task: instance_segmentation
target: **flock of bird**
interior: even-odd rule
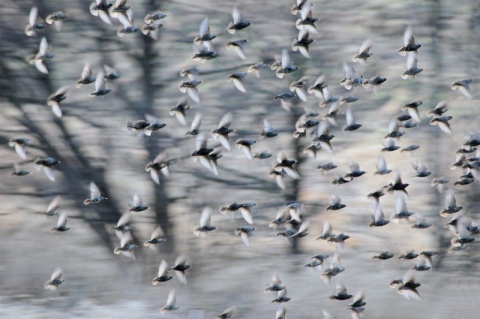
[[[296,98],[301,103],[313,97],[318,100],[319,112],[306,112],[299,117],[292,131],[293,138],[307,141],[304,152],[308,157],[317,158],[319,151],[334,154],[334,136],[329,131],[338,127],[342,111],[347,118],[343,131],[356,131],[363,126],[355,121],[352,105],[359,99],[354,95],[334,96],[324,74],[320,74],[312,84],[306,76],[290,83],[288,91],[274,96],[285,110],[290,111]],[[201,129],[201,113],[196,114],[186,134],[195,138],[195,152],[171,159],[165,151],[144,167],[155,184],[160,184],[160,175],[169,176],[170,166],[190,156],[212,174],[218,175],[222,153],[231,151],[230,133],[235,132],[232,126],[233,113],[228,112],[209,130],[218,147],[210,146],[209,134]],[[426,217],[408,210],[408,184],[402,182],[400,171],[389,169],[384,156],[379,154],[376,175],[392,175],[389,183],[366,195],[372,202],[372,220],[368,227],[382,227],[392,222],[409,223],[412,230],[429,228],[432,224]],[[117,0],[114,4],[104,0],[98,0],[90,5],[90,13],[107,24],[121,23],[116,35],[123,37],[140,31],[146,36],[156,40],[166,14],[154,10],[146,15],[143,27],[135,27],[132,9],[126,0]],[[438,215],[449,220],[446,224],[452,234],[450,251],[464,250],[474,240],[480,229],[471,218],[462,213],[462,207],[456,204],[454,191],[446,177],[436,177],[431,182],[443,195],[445,203]],[[333,255],[317,254],[302,266],[321,270],[321,277],[327,283],[345,270],[341,263],[341,257],[350,236],[343,233],[335,234],[331,223],[326,220],[317,239],[327,241],[336,247]],[[414,152],[420,145],[399,146],[400,138],[420,123],[422,118],[419,111],[422,101],[416,100],[401,106],[402,113],[392,118],[384,135],[382,152]],[[280,208],[276,217],[269,225],[289,245],[307,235],[309,223],[304,216],[304,204],[291,203]],[[421,300],[417,287],[421,286],[414,278],[415,272],[432,270],[432,258],[438,252],[407,250],[397,258],[415,261],[402,277],[391,281],[390,286],[407,299]],[[463,174],[452,185],[460,187],[470,184],[480,178],[480,156],[476,150],[480,143],[480,134],[472,133],[464,138],[451,168],[461,168]],[[290,12],[299,17],[295,24],[298,34],[291,44],[291,51],[297,51],[306,59],[310,59],[309,45],[314,41],[310,37],[318,33],[311,0],[297,0]],[[230,74],[226,78],[239,92],[246,93],[244,79],[251,75],[259,77],[270,68],[279,79],[300,70],[292,61],[288,49],[284,49],[271,65],[261,62],[250,66],[247,70]],[[186,113],[191,109],[190,102],[200,103],[198,67],[181,70],[180,75],[188,79],[179,85],[180,92],[185,94],[169,112],[183,127],[188,125]],[[134,194],[132,207],[110,229],[115,232],[120,242],[113,252],[135,259],[134,252],[139,246],[132,240],[130,217],[148,209],[138,194]],[[93,77],[91,66],[87,62],[76,84],[78,88],[94,83],[95,88],[90,97],[104,96],[112,92],[105,84],[120,78],[120,73],[107,65]],[[364,77],[358,74],[350,61],[343,64],[345,76],[339,83],[350,93],[362,89],[370,90],[375,94],[387,79],[381,76]],[[213,47],[217,36],[210,32],[209,17],[200,23],[199,34],[193,40],[195,51],[191,60],[202,63],[220,57]],[[415,41],[411,27],[407,27],[399,54],[406,57],[407,69],[399,76],[406,80],[420,76],[422,69],[417,66],[422,45]],[[233,229],[234,234],[240,236],[245,245],[250,246],[250,237],[255,230],[253,212],[256,202],[233,203],[218,208],[221,214],[234,214],[239,211],[247,225]],[[297,161],[289,158],[281,151],[267,175],[274,179],[280,190],[285,190],[289,179],[300,179],[301,175],[295,165]],[[60,32],[63,22],[68,23],[68,15],[59,10],[50,14],[42,21],[38,9],[34,7],[30,10],[29,23],[25,29],[26,36],[35,36],[51,24]],[[339,185],[365,178],[359,164],[351,161],[348,173],[340,174],[334,162],[322,162],[316,166],[316,170],[331,180],[331,185]],[[170,268],[165,260],[160,261],[158,272],[151,282],[156,286],[172,279],[168,273],[173,271],[182,284],[187,284],[186,273],[190,266],[182,254]],[[127,130],[136,134],[139,140],[151,138],[153,132],[164,128],[166,124],[154,115],[147,114],[143,120],[127,121]],[[329,298],[340,301],[354,298],[348,306],[353,318],[358,318],[366,308],[365,293],[362,288],[353,297],[342,283],[337,282],[335,294]],[[437,125],[444,134],[452,134],[450,123],[452,116],[446,115],[448,101],[440,101],[435,109],[428,111],[431,125]],[[46,38],[41,37],[38,52],[28,60],[42,73],[49,74],[48,66],[54,58]],[[68,232],[66,213],[60,211],[61,198],[56,196],[42,214],[49,216],[58,215],[58,221],[52,232]],[[265,160],[273,155],[268,152],[256,153],[252,146],[258,142],[254,139],[238,138],[234,143],[248,160]],[[232,14],[232,21],[225,27],[230,34],[240,34],[244,28],[255,28],[242,14],[236,6]],[[289,301],[286,287],[274,273],[271,283],[265,289],[265,293],[274,293],[276,297],[271,302],[284,303]],[[201,213],[200,222],[193,230],[194,236],[202,236],[217,229],[211,223],[212,209],[206,206]],[[47,104],[58,118],[62,117],[61,102],[67,98],[69,87],[63,87],[47,97]],[[55,181],[55,167],[61,163],[54,158],[47,156],[33,159],[36,168],[44,171],[49,180]],[[15,137],[8,142],[22,160],[27,160],[29,137]],[[353,63],[365,64],[372,58],[371,41],[367,38],[352,59]],[[95,183],[91,181],[89,197],[83,201],[85,205],[99,204],[106,199]],[[245,45],[249,40],[241,38],[228,41],[226,47],[234,50],[240,59],[246,59]],[[464,79],[451,84],[452,90],[458,90],[466,99],[474,99],[470,90],[471,79]],[[161,227],[157,226],[143,246],[150,247],[162,244],[166,239]],[[395,210],[390,219],[385,216],[382,207],[383,195],[392,194],[395,198]],[[62,270],[58,267],[45,284],[46,289],[56,289],[64,282]],[[279,133],[268,119],[264,119],[260,138],[275,139]],[[325,212],[338,211],[346,207],[337,194],[332,194]],[[429,177],[431,173],[422,160],[412,163],[417,178]],[[178,310],[173,289],[161,312]],[[214,318],[229,318],[237,312],[236,307],[230,307]],[[387,260],[394,257],[394,253],[385,250],[371,259]],[[275,315],[275,319],[286,318],[286,307],[280,306]],[[12,175],[25,176],[30,173],[16,166]],[[324,311],[324,318],[332,318],[328,311]]]

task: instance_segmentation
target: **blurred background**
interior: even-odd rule
[[[443,207],[443,195],[429,185],[434,177],[447,176],[464,214],[478,221],[479,190],[478,181],[466,186],[452,186],[462,171],[449,169],[465,135],[479,129],[478,81],[472,82],[472,101],[449,88],[454,81],[471,78],[478,79],[480,58],[480,5],[478,1],[312,1],[318,34],[311,34],[310,60],[289,48],[298,33],[290,8],[294,1],[152,1],[128,1],[134,12],[134,25],[140,28],[144,15],[157,8],[166,14],[156,41],[138,32],[117,38],[118,19],[109,26],[89,12],[90,1],[25,1],[3,0],[0,6],[0,145],[0,234],[2,241],[0,248],[0,318],[157,318],[171,288],[176,290],[179,309],[163,316],[174,318],[212,318],[230,306],[237,306],[237,318],[274,318],[278,305],[270,302],[276,296],[262,292],[275,272],[288,288],[287,318],[320,318],[323,308],[338,318],[350,318],[347,301],[328,300],[339,281],[353,294],[363,287],[367,304],[363,318],[473,318],[480,310],[477,300],[480,293],[480,253],[475,242],[463,251],[447,253],[452,235],[444,225],[449,221],[438,214]],[[371,56],[366,65],[354,64],[358,74],[368,78],[378,75],[388,79],[375,94],[359,86],[354,93],[360,99],[351,105],[361,129],[353,132],[343,131],[344,115],[339,116],[339,127],[332,127],[334,155],[321,151],[312,159],[302,151],[311,144],[308,138],[293,139],[296,120],[306,112],[327,113],[312,94],[306,103],[294,97],[291,111],[286,111],[274,97],[289,90],[290,83],[306,75],[311,86],[321,73],[335,96],[351,94],[338,84],[343,76],[343,62],[349,62],[367,37],[372,40]],[[419,109],[422,121],[399,140],[401,148],[415,143],[421,147],[413,152],[383,152],[389,167],[398,170],[409,187],[408,209],[429,218],[430,229],[411,231],[408,221],[369,229],[373,209],[367,195],[388,183],[391,175],[374,175],[375,165],[390,120],[401,113],[401,106],[414,100],[424,101]],[[210,137],[210,130],[227,111],[232,113],[231,151],[223,150],[217,176],[189,157],[195,149],[195,137],[184,135],[189,130],[168,113],[184,95],[179,91],[180,69],[198,67],[200,104],[190,101],[186,117],[189,125],[197,112],[203,114],[201,130],[206,132],[209,147],[221,145]],[[333,232],[349,234],[341,260],[345,270],[328,284],[320,279],[321,270],[300,267],[319,252],[333,256],[337,248],[315,238],[326,219],[333,225]],[[396,259],[400,253],[412,249],[437,251],[431,271],[414,273],[422,301],[408,301],[388,286],[390,281],[401,277],[415,263]],[[309,234],[289,245],[268,225],[282,207],[295,202],[303,203],[303,218],[309,222]],[[112,251],[120,242],[109,229],[128,208],[136,191],[150,209],[133,215],[130,223],[137,248],[135,261]],[[286,48],[298,70],[279,80],[269,68],[261,70],[261,79],[249,74],[245,79],[246,94],[225,80],[230,73],[244,71],[257,62],[273,63],[281,54]],[[95,84],[74,87],[86,62],[91,64],[94,76],[107,63],[123,76],[105,85],[113,91],[103,97],[88,98]],[[254,202],[253,217],[255,228],[249,248],[233,232],[234,228],[246,225],[240,214],[222,216],[217,209],[235,202]],[[400,76],[406,69],[406,58],[398,54],[406,27],[411,25],[416,42],[420,43],[418,67],[424,70],[414,79],[402,80]],[[175,279],[155,287],[150,284],[163,258],[171,265],[180,254],[188,257],[187,286]],[[204,17],[208,17],[217,58],[203,63],[193,62],[193,40]],[[68,14],[60,33],[49,25],[31,38],[24,33],[31,7],[36,6],[41,18],[58,9]],[[284,191],[268,175],[280,151],[297,161],[298,181],[287,177]],[[167,126],[142,140],[127,131],[125,122],[144,119],[146,113],[155,115]],[[160,185],[155,184],[143,167],[164,150],[174,159],[169,177],[160,176]],[[429,123],[426,112],[443,100],[447,100],[453,135],[448,135]],[[60,210],[67,214],[69,231],[51,234],[58,218],[39,215],[58,194],[62,199]],[[27,60],[37,52],[41,37],[46,37],[54,57],[48,62],[49,75],[42,74]],[[268,151],[272,158],[248,160],[232,143],[238,138],[256,139],[255,152]],[[62,162],[56,166],[56,182],[52,182],[31,163],[37,156],[51,156]],[[218,229],[198,239],[192,232],[205,205],[213,209],[211,224]],[[367,174],[345,185],[331,186],[332,177],[348,172],[348,161],[356,161]],[[252,25],[232,36],[226,31],[235,4]],[[58,119],[47,105],[47,97],[63,86],[70,87],[62,104],[63,117]],[[156,226],[161,224],[167,239],[156,251],[142,246]],[[83,206],[91,180],[96,183],[107,200],[97,205]],[[57,266],[63,268],[65,282],[54,292],[42,287]],[[27,160],[22,160],[7,143],[12,137],[28,137]],[[246,38],[245,61],[226,48],[227,41]],[[347,206],[340,211],[325,212],[331,194],[337,194]],[[433,174],[425,178],[416,177],[411,164],[421,159]],[[395,211],[395,196],[388,194],[380,199],[387,218]],[[265,117],[280,134],[272,139],[260,139]],[[317,172],[314,167],[329,160],[338,165],[332,176]],[[371,257],[387,249],[396,257],[381,263]],[[14,163],[33,173],[22,177],[10,176]]]

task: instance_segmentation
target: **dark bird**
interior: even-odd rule
[[[386,260],[390,259],[394,257],[394,254],[388,251],[386,251],[372,257],[372,259]]]
[[[126,34],[132,34],[137,32],[140,30],[139,28],[134,26],[133,23],[133,14],[132,10],[128,10],[127,12],[120,12],[116,14],[116,16],[121,23],[123,25],[117,31],[117,35],[118,37],[122,37]]]
[[[25,176],[31,173],[29,172],[31,171],[27,171],[19,168],[21,167],[17,166],[19,165],[15,163],[13,166],[13,171],[11,172],[11,176]]]
[[[101,20],[105,23],[111,25],[112,23],[109,10],[111,8],[113,4],[106,1],[108,0],[95,0],[90,6],[90,12],[92,15],[100,17]]]
[[[191,267],[187,264],[186,257],[182,255],[177,258],[174,265],[168,269],[168,272],[173,271],[175,271],[175,275],[176,275],[178,280],[185,285],[186,285],[187,282],[185,274],[185,271]]]
[[[128,225],[128,224],[130,220],[130,213],[124,213],[119,219],[116,225],[109,228],[109,230],[114,230],[118,232],[122,232],[125,233],[130,231],[130,230],[134,228]]]
[[[202,114],[200,113],[196,113],[194,118],[190,126],[190,128],[188,132],[184,135],[196,135],[199,133],[199,129],[201,124]]]
[[[149,12],[144,18],[144,22],[147,24],[149,24],[157,22],[162,19],[166,17],[167,15],[158,10],[156,10]]]
[[[230,318],[235,315],[236,311],[236,307],[229,307],[220,314],[215,317],[214,319],[226,319]]]
[[[440,216],[444,217],[448,217],[448,215],[453,214],[454,214],[460,211],[464,207],[458,206],[456,205],[456,201],[453,190],[449,190],[445,193],[444,200],[444,209],[440,211]]]
[[[351,297],[352,299],[352,295],[348,294],[346,287],[342,284],[341,283],[337,283],[336,286],[336,294],[329,297],[329,299],[334,300],[341,300],[341,301],[350,299]]]
[[[263,128],[261,132],[260,131],[260,136],[263,137],[271,138],[277,136],[278,134],[278,133],[273,127],[270,121],[266,119],[264,119],[263,122]]]
[[[249,239],[251,235],[255,229],[255,227],[251,226],[243,226],[234,229],[234,234],[238,236],[239,235],[246,246],[250,246],[250,239]]]
[[[337,168],[337,164],[336,166],[333,162],[325,162],[327,163],[320,164],[315,167],[316,170],[322,172],[324,172]]]
[[[265,293],[272,292],[277,292],[285,289],[285,287],[286,286],[282,285],[281,281],[275,273],[272,277],[272,279],[271,284],[267,285],[267,286],[264,290]]]
[[[419,148],[421,147],[418,145],[412,144],[410,145],[409,145],[401,149],[400,152],[411,152],[418,149]]]
[[[419,258],[420,258],[416,264],[411,268],[412,270],[421,271],[427,271],[431,269],[432,269],[432,262],[431,257],[426,256],[424,255],[420,255]]]
[[[417,288],[422,284],[415,282],[412,271],[408,271],[401,279],[392,280],[389,285],[391,287],[395,289],[401,295],[408,300],[421,300],[420,296],[416,288]]]
[[[301,77],[300,79],[292,82],[289,87],[290,91],[295,92],[295,93],[302,101],[307,102],[306,87],[308,84],[308,77]]]
[[[95,82],[96,78],[92,77],[92,72],[91,67],[89,63],[86,63],[84,66],[80,79],[78,80],[76,84],[77,88],[79,88],[83,85],[85,84],[89,84]]]
[[[204,62],[215,58],[218,57],[218,53],[214,50],[212,44],[209,42],[203,42],[202,44],[194,46],[194,55],[192,56],[192,60],[198,62]],[[195,99],[195,98],[191,96],[192,100],[193,100],[198,103]]]
[[[334,135],[329,134],[330,121],[324,121],[326,120],[320,122],[318,126],[315,135],[317,136],[312,140],[318,142],[322,148],[322,149],[331,154],[333,154],[333,148],[331,142],[332,138],[333,140]]]
[[[207,147],[207,140],[204,134],[203,133],[199,133],[196,138],[195,141],[195,151],[190,155],[196,159],[198,159],[203,166],[212,171],[213,171],[212,165],[210,159],[208,155],[214,151],[214,149],[212,148]]]
[[[68,87],[62,87],[48,97],[47,101],[47,105],[50,106],[53,112],[58,118],[62,118],[62,111],[60,107],[60,102],[61,102],[66,99],[66,94],[68,90]]]
[[[248,41],[249,40],[243,39],[238,39],[236,40],[228,41],[226,45],[227,49],[234,49],[235,52],[240,59],[245,60],[246,58],[244,50],[245,46]]]
[[[253,145],[257,142],[254,140],[248,139],[244,139],[240,138],[235,142],[235,146],[240,149],[241,149],[247,159],[253,159],[252,149],[252,145]]]
[[[194,228],[193,232],[197,237],[202,233],[204,233],[212,231],[216,229],[216,227],[211,225],[210,223],[211,215],[211,210],[209,207],[205,207],[202,211],[200,219],[200,224]]]
[[[14,148],[19,157],[25,160],[26,160],[27,156],[26,155],[26,147],[29,143],[29,139],[27,138],[14,138],[10,139],[8,144],[9,146]]]
[[[67,217],[65,213],[63,212],[59,214],[59,215],[57,223],[55,227],[51,229],[51,232],[63,232],[69,230],[70,228],[66,226],[67,224]]]
[[[309,33],[306,28],[299,30],[299,32],[297,38],[292,41],[291,49],[296,52],[296,51],[300,52],[300,54],[306,58],[310,58],[309,45],[315,40],[309,39]]]
[[[247,71],[249,74],[253,73],[256,77],[257,78],[261,78],[261,73],[259,72],[263,69],[269,68],[271,66],[261,62],[259,62],[252,65],[250,65]]]
[[[174,290],[171,290],[169,293],[166,304],[161,308],[161,313],[164,314],[169,311],[174,311],[179,309],[180,307],[176,305],[176,301],[175,292]]]
[[[39,50],[37,54],[31,57],[30,56],[29,62],[30,64],[34,64],[35,66],[38,70],[39,71],[44,74],[48,74],[49,72],[47,66],[47,62],[54,57],[54,53],[53,55],[49,50],[49,46],[47,41],[45,37],[42,37],[42,38],[39,45]]]
[[[326,77],[324,74],[320,74],[316,79],[313,85],[308,88],[307,91],[308,93],[313,94],[319,99],[322,100],[324,99],[323,90],[323,89],[327,87],[326,81]]]
[[[291,100],[297,95],[293,92],[284,92],[286,93],[282,93],[274,97],[275,100],[280,100],[281,107],[287,111],[291,111],[291,107],[292,105]]]
[[[356,123],[355,118],[351,109],[352,108],[348,108],[346,112],[346,126],[344,126],[343,130],[348,131],[354,131],[358,129],[363,125],[361,124]]]
[[[343,251],[345,245],[345,241],[351,237],[342,233],[339,234],[330,236],[327,240],[330,243],[335,243],[336,245],[337,250],[341,252]]]
[[[383,140],[383,148],[380,150],[383,152],[390,152],[398,150],[400,147],[396,144],[395,139],[391,138],[388,138]]]
[[[439,193],[443,193],[443,192],[445,185],[449,183],[449,179],[445,177],[440,177],[436,178],[433,178],[430,185],[432,187],[436,187]]]
[[[34,160],[34,164],[37,170],[43,169],[43,170],[46,175],[51,181],[55,181],[55,172],[54,167],[61,162],[51,157],[38,157]]]
[[[386,161],[383,155],[379,155],[377,159],[376,167],[377,169],[374,174],[383,175],[389,174],[389,173],[393,171],[390,169],[388,169]]]
[[[246,89],[244,85],[243,79],[247,76],[247,73],[245,72],[237,72],[230,74],[227,78],[227,82],[233,82],[234,86],[241,92],[246,93]]]
[[[362,84],[364,80],[362,76],[358,77],[356,72],[353,66],[347,63],[343,63],[344,75],[345,73],[344,77],[340,82],[340,84],[346,88],[347,90],[351,90],[353,87],[358,86]]]
[[[471,94],[470,87],[469,85],[472,83],[473,79],[463,79],[465,80],[460,80],[455,82],[451,85],[451,89],[453,90],[457,90],[466,97],[470,99],[472,99],[473,98]]]
[[[415,169],[416,173],[415,177],[426,177],[430,175],[431,173],[422,161],[418,160],[417,163],[412,163],[412,167]]]
[[[365,306],[366,304],[367,303],[362,300],[365,298],[365,294],[363,289],[360,289],[355,295],[353,302],[349,304],[349,309],[359,308]]]
[[[419,122],[421,121],[419,114],[418,107],[422,105],[423,104],[422,101],[415,101],[408,103],[401,107],[402,111],[405,111],[405,109],[414,121]]]
[[[378,89],[379,86],[387,80],[388,79],[378,76],[376,76],[369,79],[365,79],[363,82],[363,86],[367,89],[372,89],[373,93],[375,94]]]
[[[91,182],[89,186],[90,193],[90,197],[84,200],[84,204],[86,205],[99,203],[107,198],[102,196],[98,187],[94,182]]]
[[[309,0],[296,0],[295,3],[296,4],[293,4],[291,8],[291,12],[293,15],[297,15],[302,9],[304,5],[306,5]]]
[[[277,292],[277,295],[275,299],[271,301],[272,303],[275,302],[280,303],[287,302],[292,299],[288,297],[287,296],[287,290],[286,288]]]
[[[352,181],[353,179],[352,177],[350,180],[346,179],[343,177],[339,175],[337,175],[337,177],[333,179],[332,178],[332,182],[331,180],[332,185],[339,185],[348,183]]]
[[[439,116],[430,120],[430,124],[433,125],[438,125],[439,128],[444,132],[450,135],[452,135],[452,132],[449,121],[450,120],[454,117],[450,116]]]
[[[145,171],[149,173],[153,181],[158,185],[160,184],[160,173],[167,177],[169,176],[170,172],[170,165],[175,163],[176,159],[168,159],[168,153],[165,151],[156,156],[152,162],[147,163],[145,167]]]
[[[95,91],[89,94],[90,97],[101,96],[103,96],[111,92],[111,89],[107,89],[105,83],[105,74],[103,71],[99,71],[97,74],[95,82]]]
[[[383,211],[380,205],[376,203],[374,215],[372,215],[372,221],[369,225],[369,227],[380,227],[388,224],[390,221],[386,219],[385,218]]]
[[[306,30],[307,32],[317,34],[318,32],[316,27],[314,23],[318,21],[318,18],[313,17],[312,14],[312,10],[313,4],[312,6],[311,2],[307,1],[302,7],[300,11],[300,17],[295,23],[296,28],[299,30]]]
[[[323,272],[321,276],[326,283],[329,283],[332,277],[336,276],[345,270],[345,268],[341,265],[340,260],[338,254],[335,254],[332,259],[330,266],[324,271]]]
[[[427,218],[419,214],[415,214],[409,218],[415,220],[415,223],[409,228],[414,229],[425,229],[431,227],[432,225],[433,224],[429,223]]]
[[[38,14],[38,8],[36,7],[32,7],[29,14],[29,23],[25,28],[25,34],[28,36],[35,36],[37,31],[43,29],[46,25],[43,23],[41,23]]]
[[[448,111],[447,106],[447,101],[440,101],[436,106],[434,109],[430,110],[427,112],[427,116],[432,117],[438,117],[444,115],[442,114]]]
[[[155,278],[151,282],[153,286],[157,286],[159,283],[168,281],[172,279],[174,277],[167,275],[167,270],[168,266],[166,261],[164,260],[162,260],[159,265],[158,272]]]
[[[179,89],[182,93],[186,93],[191,99],[197,103],[199,103],[200,99],[197,86],[203,82],[200,81],[195,79],[191,73],[188,74],[189,80],[190,81],[184,81],[180,83]]]
[[[383,137],[386,138],[399,138],[405,134],[405,132],[402,132],[399,130],[400,126],[398,119],[394,118],[389,122],[388,129],[388,134]]]
[[[399,54],[403,56],[405,56],[407,53],[412,52],[417,53],[417,51],[421,46],[420,44],[416,44],[415,41],[412,31],[411,26],[407,27],[407,28],[404,33],[404,46],[399,50]]]
[[[229,134],[234,131],[234,130],[230,128],[230,127],[232,120],[232,115],[229,111],[228,113],[227,113],[221,118],[219,124],[213,126],[211,131],[212,137],[219,140],[222,145],[225,149],[230,151],[231,147],[229,142],[229,138],[228,134]]]
[[[341,203],[341,199],[335,194],[331,194],[330,197],[330,205],[325,208],[325,211],[334,210],[339,210],[345,207],[346,207],[346,205]]]
[[[295,160],[291,160],[287,158],[285,154],[283,152],[279,152],[277,156],[277,161],[274,165],[273,169],[278,172],[280,171],[284,171],[287,175],[294,179],[298,179],[301,177],[293,166],[296,162]]]
[[[133,202],[129,210],[129,212],[141,212],[146,210],[150,207],[142,205],[144,204],[139,194],[137,193],[136,192],[133,196]]]
[[[56,269],[55,269],[50,278],[44,285],[45,290],[46,289],[53,290],[59,289],[57,288],[66,280],[62,279],[63,273],[62,269],[58,268]]]
[[[47,16],[45,20],[47,24],[52,25],[52,23],[57,31],[61,31],[63,23],[63,19],[64,21],[68,16],[67,14],[63,12],[58,10],[51,13]]]
[[[386,189],[388,192],[399,191],[403,192],[405,195],[409,195],[408,194],[406,190],[409,184],[406,184],[402,183],[401,177],[399,172],[398,171],[394,171],[392,176],[389,182],[390,183],[386,185]]]
[[[408,211],[406,203],[406,195],[403,193],[397,193],[396,196],[395,213],[392,217],[393,220],[394,218],[394,222],[397,220],[402,219],[406,219],[413,215],[413,212]]]
[[[350,172],[345,175],[345,178],[350,178],[352,179],[357,178],[365,174],[365,171],[362,171],[360,168],[358,163],[351,161],[349,161],[348,166],[349,166],[349,170]]]
[[[118,72],[118,71],[111,67],[105,64],[104,67],[104,72],[106,81],[107,80],[113,81],[121,77],[121,73]]]
[[[379,203],[380,196],[381,197],[385,195],[386,187],[387,186],[384,186],[379,189],[373,192],[368,194],[367,197],[368,199],[372,200],[375,208]]]
[[[199,30],[199,36],[194,37],[194,42],[197,46],[198,45],[202,44],[203,42],[210,41],[216,38],[216,36],[211,34],[210,31],[209,20],[207,16],[202,22],[201,22]]]
[[[346,103],[351,103],[355,102],[359,100],[359,98],[353,95],[348,95],[350,96],[340,96],[338,99],[339,104],[342,105]]]
[[[134,130],[139,140],[142,140],[146,134],[145,133],[145,128],[151,124],[147,121],[148,120],[142,119],[133,122],[129,120],[127,120],[126,127],[127,127],[127,131],[131,132]]]
[[[282,52],[282,55],[280,64],[276,68],[276,76],[279,78],[283,78],[284,75],[295,71],[299,68],[293,64],[291,60],[287,50],[285,48]]]
[[[357,62],[366,63],[368,58],[374,54],[370,52],[371,46],[371,41],[370,39],[366,39],[362,44],[360,48],[359,49],[358,53],[353,56],[352,61],[356,63]]]
[[[163,230],[160,226],[157,226],[153,231],[151,235],[149,240],[146,241],[142,244],[146,247],[147,247],[151,245],[155,245],[166,241],[166,239]]]
[[[404,259],[409,260],[414,259],[420,255],[414,252],[416,251],[413,250],[411,250],[404,253],[401,253],[398,258],[399,259]]]
[[[229,22],[227,29],[230,34],[235,34],[235,32],[244,29],[250,25],[251,23],[244,19],[244,18],[241,12],[238,8],[239,7],[234,7],[232,14],[233,21]]]
[[[251,209],[257,205],[254,203],[249,202],[243,203],[237,203],[235,202],[227,206],[220,207],[219,211],[223,214],[235,212],[239,210],[240,210],[241,213],[246,222],[250,224],[253,224],[253,220],[252,216]]]
[[[300,225],[300,226],[297,231],[294,229],[293,233],[288,237],[292,238],[300,238],[305,237],[308,233],[308,228],[309,224],[307,221],[303,221]]]
[[[410,77],[415,78],[416,75],[423,71],[423,69],[417,67],[418,58],[418,54],[413,52],[409,52],[411,53],[408,53],[407,64],[407,70],[401,75],[402,79],[406,79]]]
[[[154,40],[157,40],[158,36],[158,30],[164,25],[160,23],[152,23],[150,24],[143,24],[140,30],[144,35],[149,37]]]
[[[57,197],[54,197],[47,207],[46,211],[44,211],[40,212],[40,214],[48,216],[52,216],[60,214],[59,213],[59,208],[61,200],[61,197],[59,196],[55,196]]]

